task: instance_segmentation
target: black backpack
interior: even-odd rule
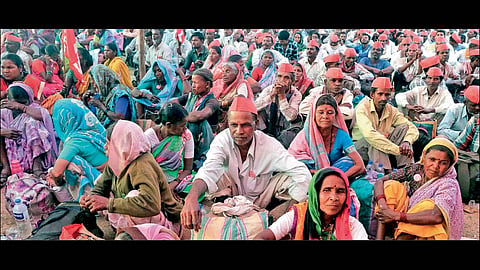
[[[60,203],[39,226],[32,231],[32,235],[25,240],[58,240],[62,232],[63,226],[74,224],[83,224],[86,228],[88,230],[97,236],[103,239],[103,233],[96,223],[96,219],[95,215],[81,207],[77,201],[69,201]]]

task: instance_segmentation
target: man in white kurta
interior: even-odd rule
[[[206,198],[219,198],[223,196],[230,197],[240,195],[244,196],[258,206],[269,210],[271,201],[279,201],[280,205],[270,212],[276,219],[272,213],[280,207],[277,217],[284,213],[291,204],[306,200],[308,186],[312,176],[306,166],[301,162],[295,159],[276,139],[256,130],[258,113],[254,104],[250,99],[237,96],[230,107],[228,115],[229,128],[217,134],[211,144],[205,162],[196,175],[188,195],[185,199],[185,203],[181,215],[181,224],[188,229],[200,230],[201,216],[198,199],[203,192],[208,192]]]

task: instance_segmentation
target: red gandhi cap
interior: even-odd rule
[[[244,96],[236,96],[233,100],[232,104],[230,106],[228,111],[249,112],[253,113],[258,116],[258,112],[256,107],[251,99],[243,97]]]
[[[373,43],[372,47],[375,48],[383,48],[383,46],[381,42],[376,41],[376,42]]]
[[[216,46],[221,47],[221,44],[219,40],[216,39],[214,40],[210,43],[208,47],[209,49],[213,46]]]
[[[445,43],[441,43],[443,44],[438,44],[440,45],[436,46],[436,52],[444,51],[445,50],[449,50],[449,48],[447,44]]]
[[[435,36],[435,42],[438,43],[446,43],[446,41],[445,37],[441,36],[437,36],[436,38]]]
[[[338,42],[339,39],[337,35],[335,34],[334,34],[330,37],[330,41],[333,42]]]
[[[430,68],[426,74],[428,75],[426,76],[435,77],[443,77],[443,74],[440,68],[436,67],[431,67],[433,68]]]
[[[454,40],[455,42],[460,43],[461,43],[461,39],[457,33],[453,33],[451,36]]]
[[[474,44],[478,46],[479,46],[479,39],[472,38],[471,40],[470,38],[470,43]]]
[[[378,77],[372,82],[371,87],[374,88],[378,88],[389,89],[393,88],[390,79],[387,77]]]
[[[337,52],[336,54],[332,54],[327,56],[323,58],[324,63],[332,63],[339,62],[340,60],[340,56]]]
[[[20,42],[19,43],[23,40],[21,38],[16,36],[12,34],[7,34],[5,38],[6,41]]]
[[[480,50],[478,49],[472,49],[474,50],[469,50],[469,56],[479,56]]]
[[[347,48],[344,52],[344,55],[348,57],[353,57],[357,56],[357,54],[355,50],[356,49],[351,48]]]
[[[344,76],[342,70],[339,68],[329,68],[325,74],[326,79],[327,78],[331,78],[338,79],[344,78]]]
[[[480,96],[479,90],[479,86],[477,85],[471,85],[466,89],[464,91],[464,96],[470,101],[477,104],[480,103],[480,101],[479,94]]]
[[[294,71],[293,66],[289,63],[281,63],[278,68],[278,72],[282,72],[293,73]]]
[[[320,48],[319,44],[318,43],[315,39],[311,39],[313,40],[310,40],[308,44],[307,45],[307,46],[311,46],[315,47]]]
[[[408,48],[410,50],[418,50],[419,46],[415,43],[413,43],[409,45]]]
[[[388,36],[385,34],[381,34],[378,38],[378,40],[383,41],[384,41],[388,40]]]
[[[440,63],[440,59],[438,55],[434,55],[436,56],[429,57],[421,61],[420,64],[423,69],[436,65],[436,64]]]
[[[215,30],[216,29],[206,29],[206,33],[212,33],[213,32],[214,34]]]

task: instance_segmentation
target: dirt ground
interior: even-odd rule
[[[463,239],[473,239],[480,240],[479,218],[478,203],[476,209],[472,209],[467,205],[464,204],[464,226]],[[11,227],[15,225],[14,219],[11,215],[6,209],[4,194],[5,186],[1,191],[1,199],[0,203],[1,211],[1,224],[0,222],[1,227],[0,234],[5,235],[7,230]]]

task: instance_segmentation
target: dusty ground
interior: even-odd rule
[[[478,203],[477,205],[477,209],[472,211],[467,205],[464,205],[464,231],[463,236],[464,238],[480,240],[479,223],[479,218]],[[3,192],[5,188],[2,188],[1,192],[1,199],[0,203],[1,211],[1,224],[0,222],[1,227],[0,234],[4,236],[7,229],[15,225],[13,218],[6,209],[5,203],[4,192]]]

